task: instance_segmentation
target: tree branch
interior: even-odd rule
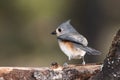
[[[114,41],[113,39],[112,44],[110,48],[109,52],[104,61],[104,64],[102,65],[104,65],[101,72],[95,76],[93,76],[95,77],[91,79],[94,80],[120,80],[120,29],[119,29],[115,37],[114,36]]]
[[[66,67],[61,66],[59,65],[55,62],[51,64],[51,67],[43,67],[37,68],[33,67],[35,68],[27,67],[0,67],[0,80],[120,80],[120,30],[119,30],[113,40],[109,52],[104,61],[103,66],[99,64],[94,64],[78,65],[69,65]]]

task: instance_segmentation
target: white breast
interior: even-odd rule
[[[72,54],[72,53],[68,48],[68,47],[63,44],[59,39],[58,41],[60,49],[64,52],[62,53],[66,53],[64,54],[67,55],[69,59],[70,60],[71,60]]]
[[[64,43],[62,43],[62,41],[58,40],[59,45],[61,50],[65,53],[65,55],[67,55],[70,61],[71,59],[81,59],[82,56],[84,56],[86,52],[82,50],[79,48],[74,47],[74,45],[73,46],[69,46],[64,44]],[[66,43],[66,44],[68,44]]]

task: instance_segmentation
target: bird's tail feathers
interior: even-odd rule
[[[86,47],[88,46],[84,47],[84,51],[85,50],[87,54],[92,55],[100,55],[101,53],[101,52],[90,47]]]

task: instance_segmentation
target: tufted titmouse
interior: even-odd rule
[[[70,23],[70,20],[67,21],[63,23],[53,32],[52,33],[53,35],[57,35],[58,42],[61,50],[67,55],[69,60],[74,59],[81,59],[83,60],[82,64],[85,65],[84,57],[86,53],[90,55],[98,55],[102,53],[100,52],[99,51],[94,49],[87,46],[88,44],[88,43],[87,39],[76,31]]]

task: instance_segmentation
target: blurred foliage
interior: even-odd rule
[[[56,61],[60,63],[61,64],[68,60],[67,59],[67,58],[60,50],[57,43],[56,37],[50,35],[51,32],[54,31],[57,26],[63,22],[69,19],[73,20],[72,21],[71,24],[74,25],[77,30],[87,38],[89,42],[89,46],[91,46],[103,52],[103,55],[99,57],[93,56],[87,56],[86,61],[88,62],[92,62],[101,61],[107,53],[112,40],[113,36],[118,29],[119,28],[120,16],[120,2],[119,0],[115,1],[111,0],[95,0],[91,1],[87,0],[57,0],[0,0],[0,65],[3,66],[48,66],[51,62]],[[69,62],[72,63],[80,63],[81,60],[73,60]],[[97,59],[99,58],[100,60]]]

